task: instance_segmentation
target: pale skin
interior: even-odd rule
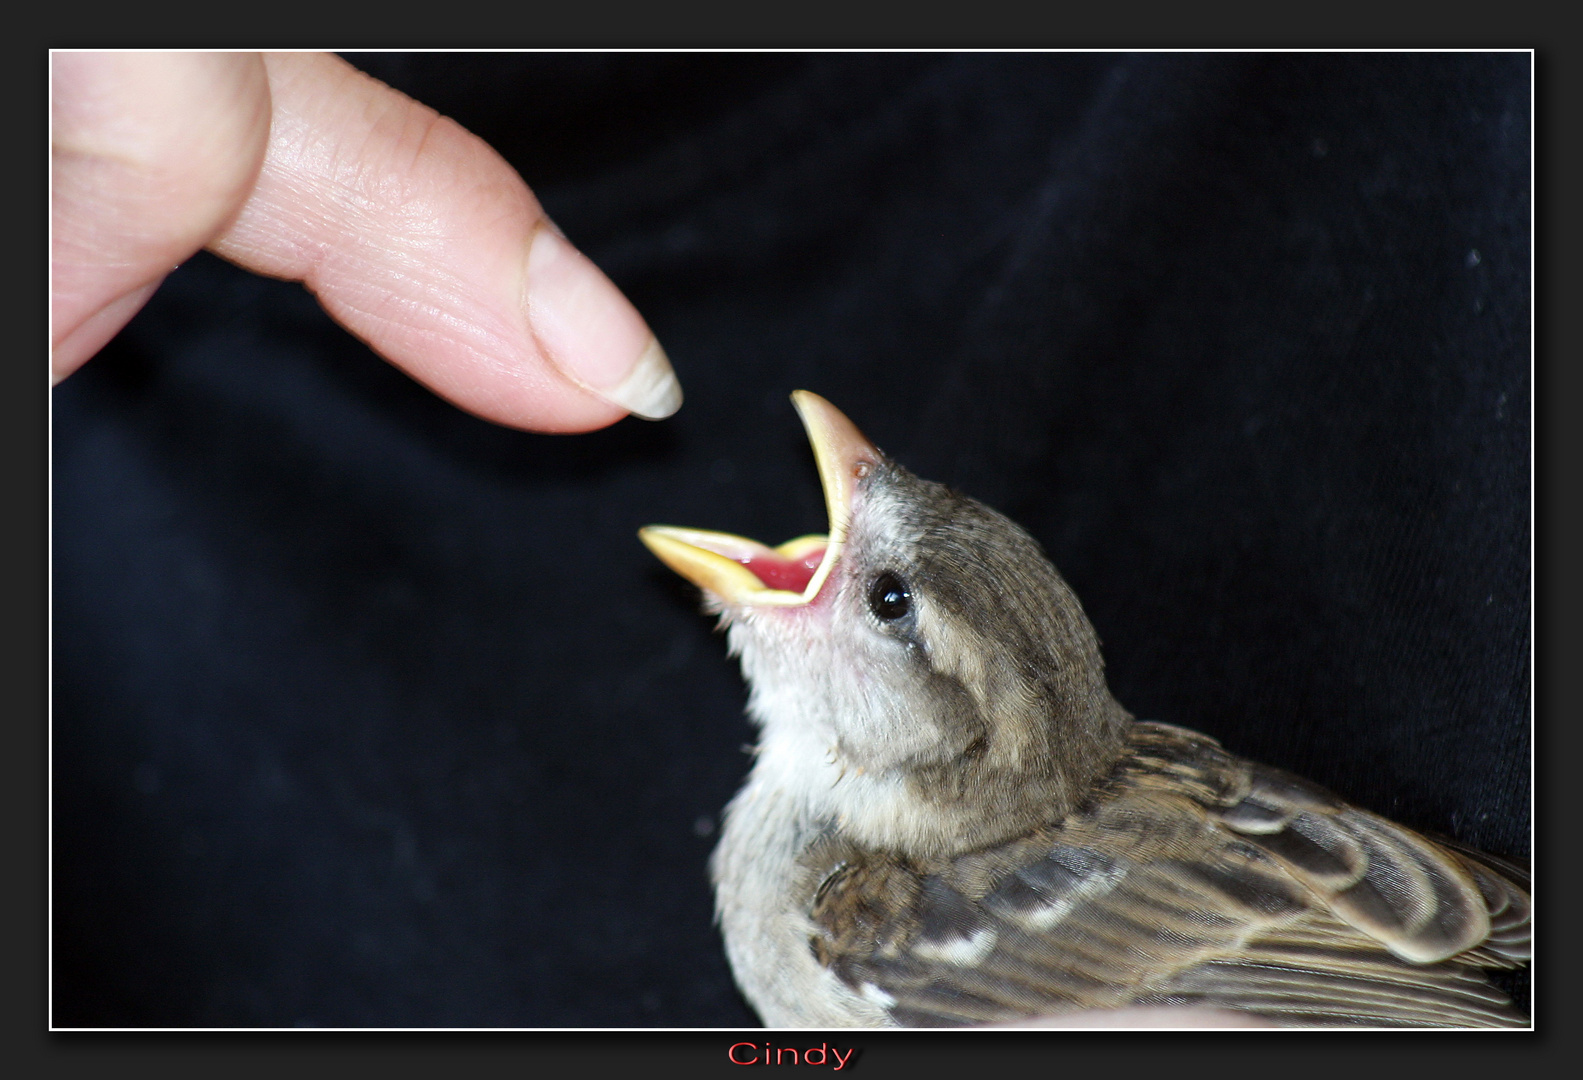
[[[454,404],[489,421],[530,431],[572,433],[600,430],[632,412],[655,419],[672,413],[682,400],[671,369],[641,314],[600,270],[561,236],[523,180],[491,147],[449,119],[326,54],[60,52],[52,55],[52,157],[51,374],[57,384],[93,357],[136,314],[174,267],[204,249],[258,274],[303,282],[335,320],[398,368]],[[1151,1009],[1033,1021],[1018,1026],[1264,1026],[1254,1018],[1210,1010]]]

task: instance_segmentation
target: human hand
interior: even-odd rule
[[[682,393],[668,360],[641,315],[598,268],[564,239],[517,173],[490,147],[455,123],[328,54],[64,53],[52,56],[52,377],[57,383],[90,358],[133,317],[174,267],[204,247],[255,273],[304,282],[332,317],[399,368],[460,407],[497,423],[543,432],[590,432],[631,413],[657,420],[679,408]]]

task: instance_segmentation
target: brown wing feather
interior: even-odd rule
[[[1528,946],[1528,895],[1486,860],[1448,850],[1285,773],[1233,759],[1205,736],[1165,725],[1137,724],[1131,754],[1090,806],[1055,826],[1008,845],[925,866],[850,852],[826,874],[812,906],[815,954],[843,980],[906,1025],[965,1024],[1132,1004],[1200,1004],[1243,1010],[1295,1023],[1519,1027],[1526,1023],[1476,969],[1516,965]]]
[[[1473,878],[1483,896],[1490,919],[1490,933],[1481,946],[1471,954],[1483,966],[1508,969],[1521,966],[1531,959],[1532,920],[1530,874],[1527,868],[1509,859],[1494,856],[1449,838],[1434,836],[1434,842],[1454,854]]]

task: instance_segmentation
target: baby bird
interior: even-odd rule
[[[1092,1009],[1175,1004],[1237,1010],[1289,1024],[1486,1027],[1527,1026],[1480,969],[1515,969],[1530,957],[1530,903],[1523,870],[1452,842],[1429,840],[1290,774],[1238,758],[1202,733],[1134,718],[1109,693],[1096,636],[1076,597],[1030,536],[1001,514],[892,462],[826,400],[802,390],[792,395],[813,446],[829,512],[829,535],[801,537],[774,548],[728,534],[653,525],[639,534],[654,554],[702,589],[750,686],[749,713],[762,732],[749,778],[729,806],[712,864],[718,915],[732,969],[745,996],[768,1026],[940,1026],[1012,1021]]]

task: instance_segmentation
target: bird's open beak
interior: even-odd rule
[[[822,397],[802,389],[791,394],[812,445],[827,505],[829,534],[798,537],[774,548],[731,534],[667,526],[649,526],[640,530],[639,538],[671,569],[731,605],[790,606],[811,604],[830,573],[844,544],[857,483],[879,462],[881,455],[848,418]]]

